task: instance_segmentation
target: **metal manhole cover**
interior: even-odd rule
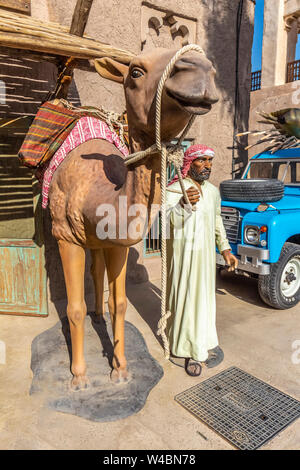
[[[300,402],[266,383],[247,373],[235,367],[232,367],[175,396],[175,400],[194,415],[220,434],[239,449],[244,450],[255,450],[264,444],[300,416]]]

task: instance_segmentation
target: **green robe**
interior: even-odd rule
[[[199,361],[205,361],[208,356],[208,350],[215,348],[218,344],[218,340],[216,328],[216,301],[215,297],[216,283],[216,244],[220,252],[230,248],[226,235],[221,216],[221,201],[218,189],[206,180],[201,187],[203,194],[196,205],[196,211],[189,212],[180,206],[179,201],[182,196],[178,180],[167,188],[167,205],[170,235],[167,241],[168,285],[168,307],[172,314],[168,321],[167,332],[170,343],[170,349],[174,356],[192,358]],[[186,189],[192,186],[197,187],[191,178],[184,178],[184,184]],[[171,192],[175,190],[181,193]]]

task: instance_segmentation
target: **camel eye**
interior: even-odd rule
[[[134,78],[139,78],[144,75],[142,71],[140,69],[134,68],[131,72],[131,77]]]

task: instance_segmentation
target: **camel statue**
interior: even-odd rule
[[[95,288],[96,310],[99,320],[104,316],[103,290],[105,268],[107,272],[109,287],[109,298],[108,303],[113,332],[114,351],[111,378],[116,383],[129,381],[124,350],[124,326],[127,303],[125,288],[126,267],[129,247],[139,242],[143,238],[130,235],[119,236],[119,230],[124,220],[128,225],[137,215],[130,215],[130,207],[134,204],[143,204],[149,216],[153,204],[160,204],[160,159],[158,153],[126,167],[124,163],[124,157],[114,145],[104,140],[96,139],[82,144],[70,152],[54,174],[49,191],[50,209],[53,225],[53,234],[58,243],[64,274],[68,299],[67,312],[71,331],[72,353],[71,371],[73,375],[71,386],[74,391],[87,388],[89,383],[86,373],[86,364],[84,358],[84,323],[87,310],[84,295],[85,249],[90,248],[92,255],[92,272]],[[104,77],[124,85],[127,109],[131,152],[136,152],[147,148],[155,142],[155,98],[158,82],[164,70],[176,51],[167,49],[156,49],[150,52],[134,57],[129,66],[108,58],[101,59],[98,63],[98,72]],[[162,103],[161,137],[163,141],[170,141],[186,126],[192,114],[206,114],[218,100],[214,80],[216,70],[204,54],[189,51],[177,61],[164,89]],[[105,239],[98,239],[96,228],[100,219],[97,210],[102,204],[111,204],[115,209],[115,235]],[[126,197],[128,211],[120,210],[121,196]],[[142,225],[146,221],[141,217]]]

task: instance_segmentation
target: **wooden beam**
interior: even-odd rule
[[[34,60],[38,62],[48,62],[52,63],[58,67],[61,61],[61,57],[55,55],[51,55],[41,52],[35,52],[21,49],[0,47],[0,59],[4,57],[9,59],[10,58],[15,58],[20,59],[21,56],[24,60],[29,59]],[[85,71],[92,72],[96,73],[96,69],[89,59],[77,59],[74,68]]]
[[[74,12],[71,25],[70,34],[74,34],[74,35],[82,37],[84,34],[89,15],[93,2],[93,0],[77,0],[77,3]]]
[[[45,22],[34,18],[19,14],[6,11],[0,8],[0,46],[8,47],[13,49],[25,49],[30,53],[37,55],[42,54],[60,57],[60,61],[64,58],[72,56],[78,59],[83,59],[88,60],[107,56],[128,64],[132,60],[133,54],[124,50],[106,44],[85,36],[81,37],[71,34],[68,28],[55,23]]]
[[[56,22],[47,22],[40,19],[29,16],[30,17],[18,13],[0,9],[0,18],[2,23],[3,19],[9,20],[10,24],[15,24],[27,26],[33,27],[35,26],[40,29],[42,28],[48,31],[56,32],[57,31],[67,33],[69,33],[69,28],[60,24]]]
[[[31,0],[0,0],[0,7],[2,7],[17,11],[20,11],[29,15],[31,12]]]
[[[24,49],[28,51],[34,51],[44,53],[48,55],[53,55],[67,57],[73,57],[81,59],[92,59],[104,57],[110,57],[123,63],[128,64],[133,57],[133,54],[106,44],[103,44],[91,41],[87,47],[86,42],[82,43],[83,39],[79,39],[77,44],[73,42],[67,43],[60,43],[57,39],[55,42],[55,35],[51,40],[40,37],[39,38],[28,35],[17,33],[2,32],[0,27],[0,45],[4,47],[10,47],[18,49]]]

